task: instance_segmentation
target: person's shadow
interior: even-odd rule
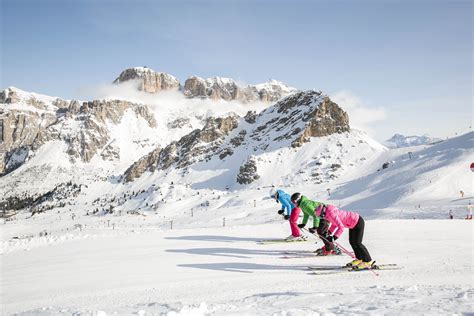
[[[210,235],[197,235],[193,236],[189,236],[171,237],[167,237],[164,239],[177,240],[181,240],[200,241],[204,241],[225,242],[247,242],[251,241],[253,242],[257,242],[262,240],[262,238],[252,238],[232,237],[228,236]]]
[[[185,253],[195,255],[220,256],[224,257],[245,258],[250,258],[256,256],[268,256],[283,255],[282,251],[276,250],[260,250],[252,249],[230,248],[191,248],[187,249],[169,249],[165,251],[175,253]]]
[[[198,264],[178,264],[177,267],[190,268],[203,269],[221,271],[231,272],[246,273],[252,273],[259,270],[268,270],[279,271],[283,270],[290,271],[309,271],[307,266],[300,266],[270,265],[266,264],[246,263],[241,263],[231,262],[229,263],[220,263]]]

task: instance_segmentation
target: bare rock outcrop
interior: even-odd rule
[[[186,79],[183,92],[187,97],[192,98],[196,97],[205,98],[216,100],[220,99],[230,101],[234,100],[245,103],[258,101],[271,102],[277,101],[283,97],[296,91],[297,89],[291,88],[280,82],[276,81],[271,81],[267,83],[256,85],[251,85],[243,86],[238,84],[234,80],[227,78],[216,77],[205,79],[195,76]]]
[[[303,143],[308,142],[311,137],[321,137],[337,133],[349,132],[350,128],[349,123],[349,118],[346,112],[340,108],[337,104],[330,100],[328,96],[324,98],[320,105],[312,111],[306,119],[306,125],[303,131],[292,143],[292,147],[300,147]]]
[[[6,111],[0,108],[0,119],[2,126],[2,132],[0,146],[0,174],[13,170],[22,164],[28,159],[31,150],[39,148],[45,142],[52,138],[46,130],[49,126],[55,123],[57,119],[55,115],[50,113],[40,113],[33,111],[27,112],[16,110],[10,110]]]
[[[159,148],[144,156],[139,161],[128,168],[124,175],[124,180],[128,182],[138,177],[146,171],[164,170],[174,165],[178,168],[184,168],[194,163],[210,159],[215,155],[220,155],[224,151],[220,147],[227,135],[238,126],[238,116],[234,114],[227,117],[221,118],[214,118],[212,117],[207,119],[205,125],[202,129],[197,129],[184,136],[179,140],[171,143],[163,149]]]
[[[12,88],[8,88],[0,92],[0,103],[10,104],[18,102],[20,100],[18,95],[15,90],[11,89]]]
[[[186,127],[191,128],[192,126],[190,123],[190,119],[188,118],[178,118],[168,123],[167,126],[170,129],[174,129]]]
[[[176,78],[169,74],[160,72],[156,72],[150,68],[144,67],[137,67],[124,70],[113,82],[117,84],[132,80],[138,80],[140,85],[138,89],[150,93],[156,93],[160,91],[178,89],[180,88],[180,83]]]
[[[291,147],[298,147],[309,140],[312,137],[320,137],[329,135],[335,133],[342,133],[350,130],[348,115],[337,104],[333,102],[319,91],[310,90],[298,92],[283,99],[278,102],[273,106],[260,113],[257,119],[258,124],[253,130],[250,138],[259,142],[267,138],[271,135],[276,135],[270,140],[277,142],[286,140],[291,141]]]
[[[150,171],[152,172],[157,169],[160,155],[162,148],[158,147],[146,155],[141,158],[133,164],[125,171],[124,175],[124,179],[126,182],[130,182],[139,177],[146,171]]]

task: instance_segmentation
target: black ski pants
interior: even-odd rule
[[[372,261],[371,257],[366,247],[362,243],[363,236],[364,232],[365,222],[363,218],[359,215],[359,219],[355,227],[349,230],[349,241],[354,251],[355,257],[360,260],[367,262]]]

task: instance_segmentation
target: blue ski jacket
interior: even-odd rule
[[[282,190],[277,190],[278,196],[278,201],[282,204],[282,208],[286,213],[287,215],[291,215],[291,213],[293,209],[295,206],[291,201],[291,196]]]

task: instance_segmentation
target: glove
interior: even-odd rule
[[[281,215],[283,214],[284,210],[278,210],[278,214]]]
[[[302,223],[300,224],[297,225],[297,226],[302,229],[303,228],[307,225]]]
[[[310,233],[314,234],[315,233],[317,232],[317,227],[313,227],[308,229]]]
[[[291,219],[290,218],[290,216],[288,215],[284,215],[284,219],[287,220]]]
[[[337,240],[338,237],[332,235],[328,235],[327,237],[326,235],[326,240],[330,242],[334,242],[333,241]]]

